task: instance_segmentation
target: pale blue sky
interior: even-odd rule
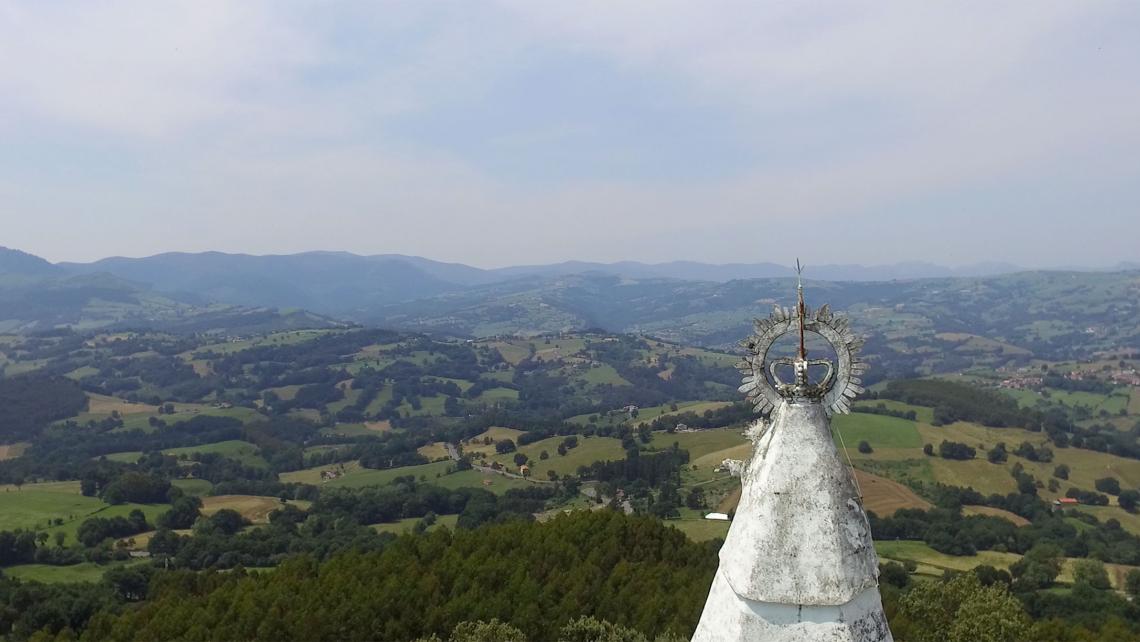
[[[195,0],[181,3],[0,2],[0,234],[0,243],[61,261],[205,250],[274,254],[319,249],[415,254],[484,266],[578,260],[790,261],[798,253],[817,263],[924,261],[955,265],[996,259],[1031,266],[1140,261],[1140,5],[1133,2],[766,3],[725,1],[581,2],[498,1],[317,3]],[[809,229],[810,248],[796,248],[793,218]]]

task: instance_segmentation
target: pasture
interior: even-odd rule
[[[892,480],[862,471],[856,469],[855,476],[863,496],[863,505],[865,510],[872,512],[881,517],[892,516],[898,509],[929,509],[932,505],[909,488]],[[717,510],[723,512],[734,511],[740,501],[741,491],[739,485],[718,504]]]
[[[88,393],[88,407],[87,412],[94,415],[103,415],[110,416],[113,412],[117,412],[121,415],[125,415],[141,413],[157,413],[157,407],[145,404],[128,402],[116,397],[92,393]]]
[[[720,428],[687,432],[670,433],[666,432],[654,432],[648,445],[651,450],[666,450],[676,443],[680,449],[690,452],[690,463],[698,459],[715,452],[737,448],[743,445],[749,445],[740,428]]]
[[[860,441],[866,441],[874,448],[914,448],[921,449],[923,442],[914,421],[889,416],[855,412],[848,415],[837,415],[832,418],[833,429],[850,449],[854,450]]]
[[[494,426],[481,433],[460,443],[461,449],[464,454],[492,456],[496,453],[494,442],[509,439],[517,443],[518,437],[525,432],[517,429]],[[485,443],[488,439],[491,443]]]
[[[864,401],[858,401],[853,408],[854,413],[858,413],[865,409],[872,409],[877,406],[881,405],[890,410],[900,412],[914,411],[916,414],[916,420],[920,422],[929,424],[933,419],[933,409],[928,407],[913,405],[898,401],[886,399],[873,399]],[[872,414],[868,412],[865,414]]]
[[[518,391],[513,389],[500,387],[495,387],[484,390],[474,400],[490,404],[507,401],[517,401],[518,397]]]
[[[311,329],[275,332],[264,336],[247,339],[233,340],[205,345],[190,352],[186,352],[179,355],[183,360],[190,360],[195,352],[199,354],[210,352],[223,355],[230,355],[250,348],[262,346],[279,346],[294,345],[306,342],[327,334],[340,332],[340,330]]]
[[[892,516],[898,509],[929,509],[932,505],[908,487],[886,478],[862,471],[856,470],[855,476],[863,496],[863,505],[865,510],[873,512],[881,517]]]
[[[322,428],[321,432],[325,434],[332,434],[352,437],[378,435],[391,430],[390,421],[380,421],[357,423],[338,423],[334,426]]]
[[[594,363],[582,371],[577,378],[593,386],[605,385],[622,386],[630,386],[630,382],[625,379],[611,365],[600,363]]]
[[[76,530],[83,521],[94,516],[105,517],[126,516],[134,509],[142,510],[149,521],[153,521],[159,514],[170,507],[165,504],[144,505],[140,504],[109,505],[96,497],[87,497],[80,494],[79,482],[50,482],[48,483],[26,484],[18,489],[11,485],[0,487],[0,530],[13,530],[18,529],[42,531],[52,534],[62,531],[73,543]]]
[[[110,562],[106,564],[99,564],[88,562],[67,566],[58,566],[42,564],[26,564],[7,567],[3,569],[4,575],[26,581],[35,581],[45,583],[66,583],[87,582],[94,583],[99,582],[107,571],[113,568],[146,562],[142,560],[132,560],[124,562]]]
[[[26,442],[19,442],[12,444],[0,444],[0,461],[17,458],[22,455],[30,444]]]
[[[531,477],[545,481],[548,477],[548,471],[553,471],[559,475],[575,474],[580,466],[587,466],[597,461],[616,460],[624,459],[625,453],[620,440],[610,437],[588,437],[578,436],[578,445],[574,448],[568,449],[566,455],[559,455],[557,451],[559,445],[566,437],[556,436],[518,447],[518,452],[524,454],[530,459]],[[488,461],[496,461],[513,472],[517,472],[518,467],[514,460],[515,453],[487,455]],[[543,461],[540,456],[545,451],[549,457]]]
[[[395,522],[385,523],[376,523],[369,526],[379,533],[391,533],[397,535],[405,534],[412,532],[416,524],[420,522],[422,518],[407,518]],[[429,532],[440,528],[446,528],[454,530],[458,519],[458,515],[439,515],[431,526],[427,529]]]
[[[434,479],[428,479],[429,483],[448,489],[469,488],[482,488],[499,496],[511,488],[531,488],[535,483],[494,473],[487,473],[476,470],[467,470],[444,475]]]
[[[517,365],[530,356],[532,342],[515,339],[506,341],[496,341],[489,343],[490,347],[497,349],[505,361],[513,366]],[[534,346],[536,350],[538,346]]]
[[[237,440],[229,440],[208,444],[167,449],[162,451],[165,455],[177,457],[181,460],[191,460],[193,455],[212,453],[236,460],[247,466],[262,468],[268,467],[267,462],[259,455],[260,451],[253,443]],[[129,463],[137,462],[143,453],[139,451],[129,451],[105,455],[108,460]]]
[[[65,520],[63,524],[52,526],[42,529],[50,535],[60,532],[65,533],[68,543],[74,543],[79,526],[87,519],[93,517],[109,518],[118,517],[126,517],[133,511],[137,509],[143,512],[148,522],[153,524],[159,515],[171,507],[167,504],[129,504],[110,505],[104,504],[100,499],[98,508],[84,515],[77,515],[75,519]]]
[[[919,565],[919,573],[941,576],[943,571],[948,570],[961,572],[970,570],[980,565],[989,565],[995,568],[1008,570],[1009,566],[1019,560],[1022,556],[1012,553],[1002,553],[991,551],[980,551],[975,556],[953,556],[937,552],[921,541],[898,540],[900,541],[875,541],[875,549],[881,559],[901,562],[912,561]]]
[[[0,488],[0,530],[48,530],[53,519],[62,519],[68,522],[82,519],[98,511],[106,506],[100,499],[81,495],[78,482],[51,482],[53,483],[26,484],[18,488],[9,484]]]
[[[970,570],[981,565],[988,565],[1000,569],[1008,570],[1009,566],[1021,559],[1020,555],[1013,553],[1003,553],[992,551],[979,551],[975,556],[952,556],[937,552],[921,541],[875,541],[875,548],[881,559],[900,562],[913,561],[918,565],[918,574],[939,577],[947,570],[960,572]],[[1118,590],[1122,588],[1125,575],[1136,567],[1114,564],[1105,564],[1111,584]],[[1072,571],[1077,560],[1070,558],[1065,561],[1057,581],[1061,583],[1072,583]]]
[[[1030,525],[1030,521],[1016,514],[1002,509],[985,506],[963,506],[962,513],[967,516],[974,515],[982,515],[1002,518],[1012,523],[1016,526],[1020,527]]]
[[[311,484],[332,487],[344,487],[353,488],[374,485],[387,485],[398,476],[410,475],[431,483],[437,483],[437,478],[444,476],[454,465],[448,462],[439,462],[420,465],[386,469],[371,469],[362,467],[355,461],[340,465],[336,464],[283,473],[279,475],[280,481]],[[343,471],[342,476],[326,481],[321,481],[321,471]]]
[[[678,519],[667,520],[663,523],[682,532],[690,539],[696,542],[700,542],[718,539],[723,540],[727,535],[731,522],[723,521],[707,520],[695,513]]]
[[[220,495],[203,497],[202,514],[208,516],[224,509],[234,510],[255,525],[268,523],[269,513],[282,508],[287,504],[293,505],[306,511],[312,502],[297,500],[285,500],[275,497],[248,495]]]
[[[417,449],[417,452],[427,458],[431,461],[435,461],[449,458],[449,453],[444,442],[433,442]]]
[[[193,496],[203,496],[209,493],[213,486],[213,484],[207,480],[201,479],[176,479],[171,482],[173,486],[180,488],[186,495]]]

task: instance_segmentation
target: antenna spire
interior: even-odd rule
[[[797,308],[799,324],[799,358],[801,361],[806,360],[807,354],[805,343],[805,326],[806,308],[804,300],[802,280],[802,275],[803,267],[797,257],[796,261],[798,308]]]

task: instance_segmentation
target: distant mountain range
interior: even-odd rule
[[[168,253],[140,258],[113,257],[89,263],[60,263],[55,266],[69,274],[107,272],[149,284],[163,291],[206,291],[242,288],[233,284],[245,282],[258,292],[261,286],[271,286],[265,296],[271,297],[287,283],[290,290],[324,289],[335,283],[367,282],[370,286],[362,294],[382,299],[416,298],[469,285],[484,285],[524,277],[550,277],[594,273],[635,278],[661,278],[694,281],[728,282],[734,280],[794,276],[794,268],[769,262],[716,264],[686,261],[650,264],[633,261],[606,263],[576,261],[487,269],[399,254],[359,255],[346,252],[312,252],[284,255],[254,255],[207,252],[199,253]],[[928,278],[989,276],[1026,271],[1010,263],[992,262],[953,268],[922,262],[904,262],[885,265],[826,264],[809,266],[807,274],[813,279],[831,281],[883,281]],[[1115,271],[1140,268],[1140,264],[1122,264],[1106,270],[1063,268],[1069,271]],[[322,294],[311,292],[305,295],[336,301],[338,292]],[[384,283],[375,283],[375,278],[385,278]]]
[[[793,269],[772,263],[714,265],[690,262],[654,264],[576,262],[488,269],[401,255],[362,256],[343,252],[316,252],[277,256],[257,256],[211,252],[195,254],[173,253],[141,258],[110,258],[90,263],[51,263],[20,251],[0,249],[0,332],[65,324],[80,327],[140,325],[195,331],[333,325],[342,321],[463,336],[542,333],[594,328],[617,332],[642,332],[686,343],[727,347],[746,334],[751,318],[766,314],[774,302],[789,303],[794,293]],[[808,267],[810,304],[827,302],[856,316],[881,350],[895,353],[893,360],[922,368],[936,354],[942,370],[960,354],[987,353],[1001,359],[1027,355],[1079,356],[1094,350],[1140,346],[1140,265],[1122,265],[1119,271],[1018,271],[1017,266],[995,263],[952,269],[920,262],[885,266],[825,265]]]

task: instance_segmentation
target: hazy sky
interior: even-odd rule
[[[1140,258],[1140,3],[1095,1],[781,3],[605,0],[306,3],[280,1],[0,2],[0,243],[61,261],[210,249],[261,254],[335,248],[360,253],[407,253],[486,266],[566,260],[790,261],[797,254],[814,263],[922,260],[952,265],[995,259],[1030,266],[1069,264],[1102,265]]]

